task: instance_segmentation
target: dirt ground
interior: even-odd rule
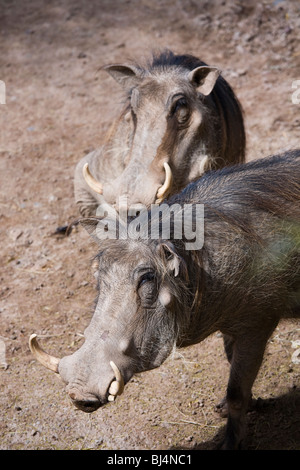
[[[73,174],[75,165],[84,154],[100,146],[107,128],[120,109],[121,91],[113,80],[98,68],[105,64],[146,57],[155,49],[167,47],[179,53],[192,53],[211,65],[217,65],[234,89],[244,107],[247,136],[247,159],[259,158],[283,150],[298,147],[300,140],[300,106],[294,82],[300,79],[300,5],[298,0],[255,1],[153,0],[53,0],[0,0],[0,79],[6,83],[6,104],[0,104],[0,220],[1,228],[0,277],[0,449],[69,449],[131,449],[214,449],[223,436],[225,423],[213,409],[225,393],[228,371],[221,336],[216,333],[197,346],[178,351],[160,368],[134,377],[116,402],[91,414],[75,411],[59,378],[36,362],[29,351],[28,338],[31,333],[37,333],[46,350],[59,357],[75,351],[83,341],[82,334],[91,317],[95,294],[90,263],[97,249],[84,229],[77,229],[67,239],[51,236],[57,226],[64,225],[78,216],[73,197]],[[287,322],[279,325],[269,342],[264,361],[252,391],[261,406],[247,415],[249,430],[247,445],[249,449],[300,450],[300,366],[297,360],[300,336],[299,323]]]

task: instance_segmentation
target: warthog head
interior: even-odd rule
[[[58,373],[66,384],[68,393],[75,407],[90,413],[122,393],[125,384],[129,381],[133,374],[158,367],[168,356],[178,341],[179,327],[189,323],[181,317],[187,314],[186,310],[178,307],[183,300],[178,298],[176,283],[182,283],[180,269],[184,276],[184,261],[176,255],[170,242],[142,243],[131,240],[106,241],[98,257],[99,263],[98,273],[99,285],[99,293],[93,317],[90,324],[84,332],[85,342],[75,353],[60,360],[47,354],[40,347],[34,334],[30,339],[30,347],[35,356],[44,366]]]
[[[241,111],[233,92],[216,67],[209,66],[195,57],[187,55],[177,56],[170,52],[156,56],[151,64],[144,67],[137,65],[110,65],[103,68],[126,90],[127,102],[121,118],[126,121],[129,128],[128,133],[122,136],[123,140],[118,145],[123,149],[128,146],[124,163],[125,169],[115,180],[108,183],[96,182],[86,166],[85,171],[86,180],[93,189],[104,196],[107,202],[113,205],[126,198],[128,207],[140,203],[147,206],[155,202],[159,203],[165,198],[183,188],[187,183],[200,176],[208,169],[242,161],[244,157],[244,146],[243,121]]]

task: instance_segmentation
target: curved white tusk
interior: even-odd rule
[[[83,175],[86,182],[90,188],[94,191],[99,194],[103,194],[103,188],[100,182],[99,182],[94,178],[89,169],[88,164],[89,163],[85,163],[83,167]]]
[[[156,204],[160,204],[167,195],[169,193],[172,183],[173,180],[171,168],[167,162],[165,162],[164,165],[166,175],[164,184],[158,189],[157,194]]]
[[[56,373],[58,373],[58,365],[60,361],[59,359],[55,357],[50,355],[43,350],[38,343],[36,334],[32,334],[29,339],[29,346],[32,353],[35,357],[42,365]]]
[[[110,386],[109,391],[108,401],[114,401],[117,395],[121,395],[123,393],[124,387],[124,380],[121,373],[116,365],[113,361],[110,361],[110,365],[112,368],[114,372],[116,380],[113,381]]]

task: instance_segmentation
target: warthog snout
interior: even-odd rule
[[[35,357],[42,365],[58,374],[67,385],[66,390],[74,405],[79,409],[85,412],[92,412],[107,403],[115,400],[117,396],[122,394],[124,389],[124,379],[117,365],[111,360],[108,365],[102,366],[102,373],[93,375],[94,381],[90,384],[86,373],[82,373],[80,365],[82,361],[80,349],[72,355],[59,359],[46,353],[38,343],[36,334],[32,334],[29,339],[29,345],[32,352]]]
[[[104,398],[96,395],[89,392],[86,392],[84,388],[82,389],[78,388],[78,385],[72,383],[67,386],[67,392],[73,403],[76,407],[82,411],[87,412],[91,412],[95,411],[102,406],[108,402],[115,401],[116,397],[122,393],[124,389],[124,380],[121,373],[116,365],[113,361],[110,361],[110,365],[114,373],[115,377],[111,382],[109,387],[106,393]]]

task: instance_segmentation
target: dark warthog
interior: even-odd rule
[[[125,384],[135,373],[158,367],[168,356],[174,347],[185,347],[199,342],[217,330],[224,334],[226,351],[231,367],[226,399],[222,405],[228,414],[227,429],[223,449],[240,449],[244,435],[245,414],[251,395],[251,389],[261,364],[267,341],[281,318],[300,317],[300,150],[225,169],[209,172],[196,182],[190,184],[184,191],[168,200],[167,206],[186,209],[192,205],[204,204],[204,243],[201,250],[186,249],[185,231],[181,240],[173,236],[178,228],[173,223],[170,239],[128,238],[102,241],[98,259],[99,293],[93,317],[85,333],[85,342],[77,352],[60,360],[41,351],[34,335],[30,342],[32,350],[44,365],[59,373],[67,385],[68,394],[77,407],[88,412],[93,411],[122,392]],[[152,224],[151,213],[146,211],[146,220]]]
[[[124,88],[126,95],[125,107],[109,132],[103,147],[85,156],[78,164],[75,171],[75,199],[83,216],[94,215],[97,207],[104,200],[118,209],[125,197],[129,206],[140,204],[149,205],[179,191],[189,183],[202,175],[206,170],[244,161],[245,151],[245,134],[241,107],[231,88],[215,67],[208,66],[199,59],[189,55],[176,55],[169,51],[153,57],[152,62],[144,67],[137,65],[111,65],[103,68]]]

